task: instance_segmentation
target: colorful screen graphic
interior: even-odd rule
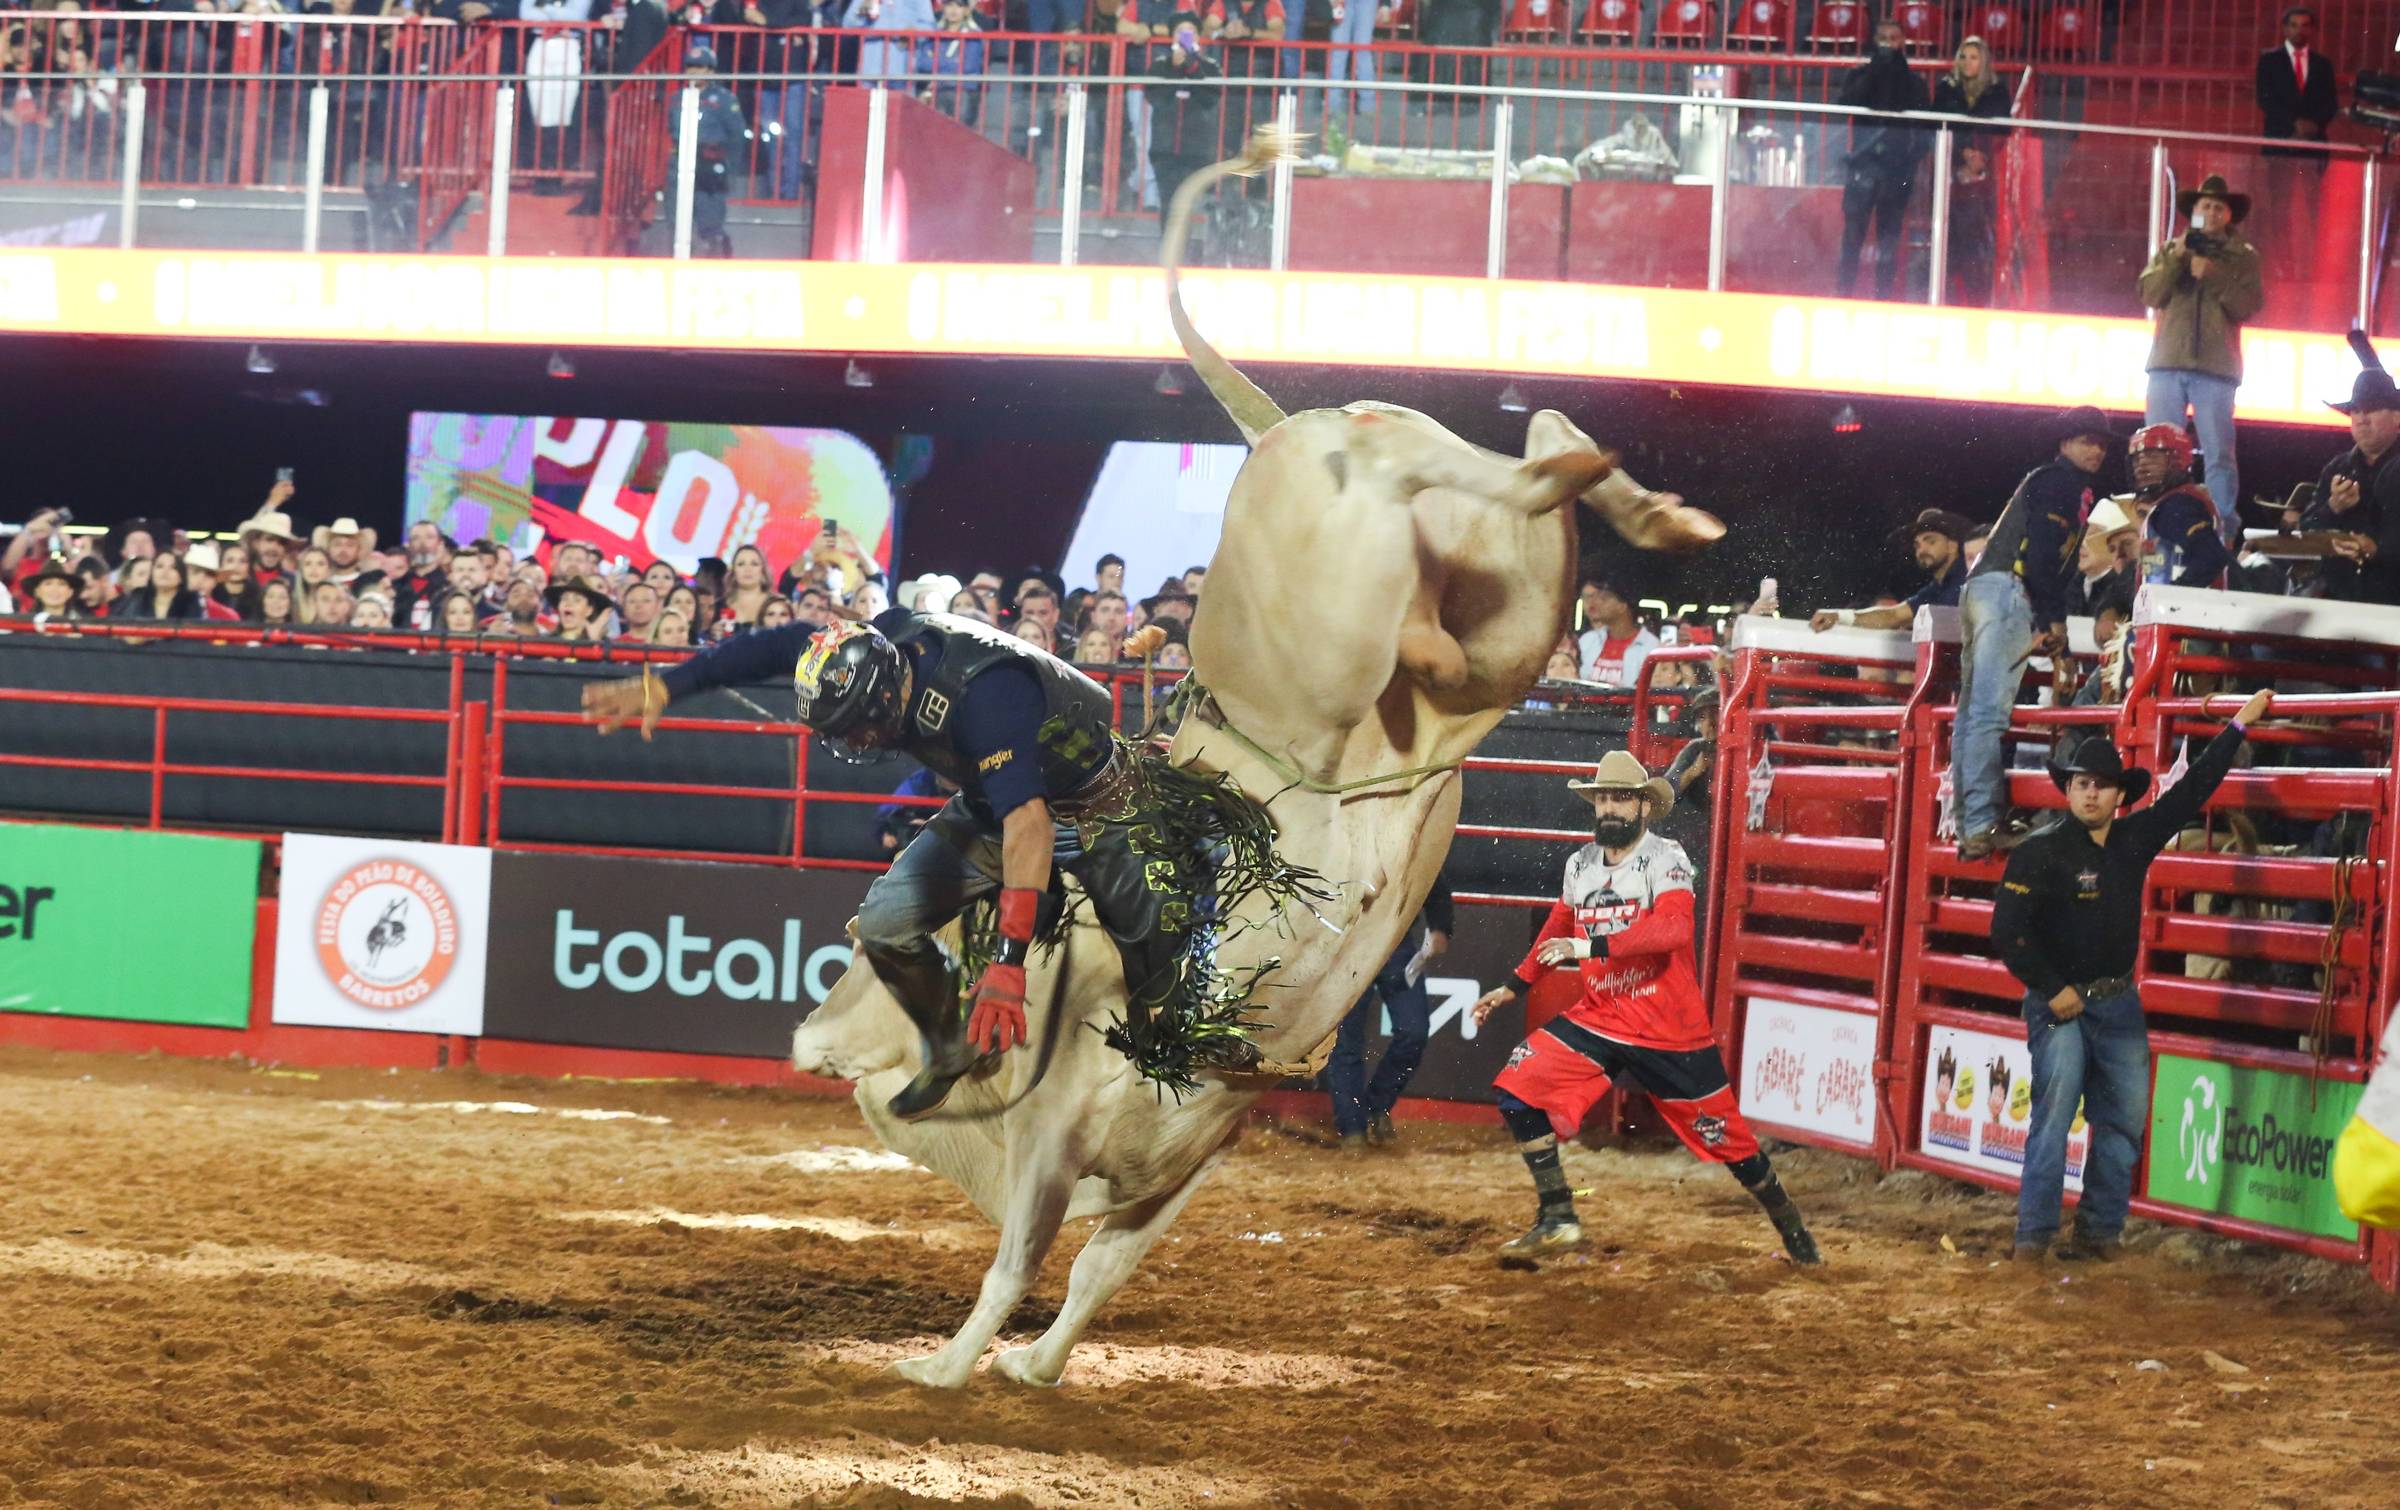
[[[640,568],[660,559],[689,574],[703,557],[728,558],[741,545],[758,544],[775,576],[808,552],[826,530],[847,529],[873,558],[889,564],[894,547],[895,499],[884,466],[871,447],[850,433],[830,429],[420,412],[410,418],[406,521],[431,520],[457,541],[487,538],[511,544],[522,555],[566,539],[583,540]]]

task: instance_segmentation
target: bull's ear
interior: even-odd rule
[[[845,924],[845,934],[851,942],[855,943],[859,937],[857,916],[853,915]]]

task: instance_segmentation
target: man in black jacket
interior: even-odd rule
[[[2067,817],[2026,840],[2012,855],[1995,903],[1990,936],[1996,952],[2027,991],[2022,1006],[2032,1070],[2033,1109],[2023,1168],[2013,1257],[2036,1261],[2048,1253],[2060,1226],[2067,1139],[2080,1104],[2090,1128],[2090,1145],[2074,1239],[2057,1253],[2067,1259],[2114,1257],[2128,1209],[2135,1166],[2149,1118],[2151,1055],[2135,979],[2146,874],[2153,861],[2199,811],[2228,772],[2250,726],[2267,711],[2272,694],[2261,690],[2191,763],[2185,776],[2142,813],[2120,814],[2150,786],[2149,772],[2125,769],[2109,736],[2091,735],[2049,773],[2067,797]]]
[[[1928,149],[1927,134],[1912,124],[1855,120],[1852,125],[1843,202],[1844,227],[1838,274],[1838,291],[1844,298],[1852,295],[1870,217],[1874,220],[1877,251],[1877,297],[1891,299],[1899,276],[1904,222],[1917,171]],[[1927,110],[1929,93],[1911,71],[1902,50],[1904,37],[1898,22],[1888,19],[1877,23],[1872,54],[1846,76],[1838,103],[1880,111]]]
[[[2305,531],[2336,531],[2335,555],[2317,566],[2316,594],[2337,600],[2400,606],[2400,387],[2386,370],[2374,369],[2358,375],[2350,402],[2330,405],[2349,417],[2355,445],[2329,462],[2321,473],[2300,522]]]
[[[2283,44],[2261,55],[2255,69],[2255,95],[2262,118],[2262,137],[2322,142],[2338,110],[2335,65],[2315,49],[2317,21],[2315,11],[2302,5],[2285,10],[2282,18]],[[2305,158],[2322,164],[2324,154],[2267,149],[2271,155]]]

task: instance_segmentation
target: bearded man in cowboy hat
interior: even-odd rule
[[[1676,1134],[1697,1157],[1725,1165],[1765,1208],[1795,1264],[1820,1263],[1817,1245],[1738,1107],[1700,990],[1695,959],[1693,869],[1682,847],[1648,829],[1674,806],[1673,788],[1621,749],[1605,756],[1590,780],[1568,783],[1592,802],[1595,838],[1567,861],[1562,894],[1516,976],[1528,988],[1554,968],[1577,968],[1582,991],[1575,1005],[1521,1042],[1494,1083],[1501,1111],[1533,1176],[1539,1203],[1534,1226],[1502,1247],[1510,1258],[1535,1257],[1579,1245],[1584,1236],[1557,1148],[1614,1083],[1624,1082],[1649,1094]],[[1519,993],[1504,985],[1480,997],[1473,1010],[1478,1025]]]
[[[2355,445],[2325,465],[2303,510],[2302,530],[2335,532],[2335,557],[2319,564],[2316,579],[2323,596],[2338,600],[2400,605],[2400,389],[2389,372],[2375,366],[2359,373],[2349,402],[2330,405],[2348,417]]]
[[[2205,461],[2205,484],[2219,507],[2219,526],[2229,548],[2241,543],[2234,407],[2242,373],[2241,326],[2264,305],[2260,255],[2236,229],[2249,214],[2250,197],[2230,191],[2223,176],[2209,175],[2197,188],[2178,193],[2175,213],[2186,229],[2160,247],[2138,279],[2143,303],[2158,312],[2147,367],[2149,375],[2145,425],[2182,427],[2189,411]]]
[[[237,527],[237,539],[251,552],[251,580],[262,587],[267,580],[277,578],[292,579],[291,561],[306,542],[296,534],[290,515],[282,510],[295,491],[292,481],[278,477],[257,514]]]
[[[2191,763],[2184,777],[2141,813],[2121,813],[2150,788],[2150,773],[2126,768],[2108,735],[2090,735],[2050,765],[2050,776],[2066,796],[2067,818],[2029,837],[2011,856],[1995,903],[1990,936],[1995,951],[2027,991],[2022,1004],[2032,1069],[2033,1109],[2023,1168],[2013,1257],[2034,1262],[2049,1254],[2060,1226],[2067,1139],[2081,1103],[2091,1139],[2074,1238],[2055,1255],[2063,1259],[2113,1258],[2119,1244],[2149,1109],[2151,1062],[2148,1037],[2135,979],[2146,874],[2151,864],[2208,800],[2230,768],[2250,726],[2271,706],[2270,692],[2254,695]]]
[[[1904,602],[1856,610],[1821,609],[1810,616],[1810,629],[1820,632],[1839,625],[1883,629],[1909,628],[1920,606],[1956,607],[1968,572],[1963,543],[1976,527],[1962,516],[1940,508],[1926,508],[1911,522],[1892,530],[1894,543],[1907,543],[1917,567],[1927,573],[1928,580]]]

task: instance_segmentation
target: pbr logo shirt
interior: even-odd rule
[[[1714,1041],[1698,982],[1692,942],[1694,907],[1692,866],[1681,846],[1651,831],[1613,866],[1598,843],[1585,844],[1567,863],[1561,895],[1517,975],[1528,986],[1548,971],[1538,961],[1539,947],[1549,939],[1580,936],[1594,940],[1593,957],[1580,962],[1581,997],[1566,1015],[1601,1036],[1641,1047],[1678,1050],[1706,1047]]]

